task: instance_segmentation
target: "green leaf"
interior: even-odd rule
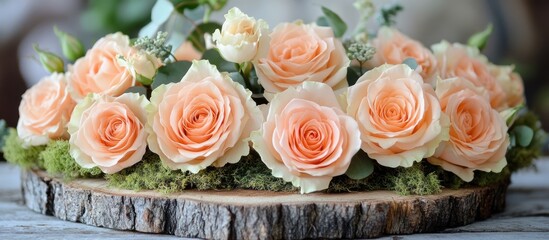
[[[502,118],[506,121],[506,125],[509,127],[513,125],[519,114],[520,111],[524,109],[525,111],[525,106],[522,104],[515,107],[507,109],[499,113]]]
[[[187,72],[190,67],[191,67],[192,63],[187,61],[179,61],[177,62],[169,63],[159,68],[153,80],[151,87],[153,89],[163,84],[173,83],[180,82],[183,77]]]
[[[418,66],[418,65],[417,61],[413,58],[406,58],[402,63],[408,66],[413,70],[415,70]]]
[[[347,70],[347,81],[349,86],[351,86],[355,84],[360,77],[360,76],[356,68],[357,67],[348,67]]]
[[[489,24],[486,28],[486,29],[471,36],[468,40],[468,45],[474,47],[479,48],[477,49],[482,50],[484,49],[491,34],[493,30],[493,28],[492,24]]]
[[[360,180],[365,178],[369,176],[373,173],[374,167],[373,160],[370,158],[368,156],[363,150],[360,150],[352,157],[350,165],[345,174],[350,178],[356,180]]]
[[[173,6],[178,12],[183,13],[185,9],[193,9],[199,6],[199,0],[169,0],[173,5]]]
[[[333,30],[334,32],[335,37],[340,38],[343,36],[347,29],[347,24],[335,13],[329,9],[323,6],[322,7],[322,11],[327,21]]]
[[[534,136],[534,131],[529,127],[524,125],[520,125],[513,128],[513,132],[515,133],[517,143],[522,147],[528,147],[532,141]]]
[[[7,125],[4,119],[0,119],[0,152],[2,152],[2,148],[4,147],[5,143],[5,139],[4,139],[8,134],[8,128],[6,127]]]
[[[241,74],[238,72],[230,72],[229,75],[232,80],[239,83],[240,84],[246,88],[246,86],[245,81]]]
[[[383,7],[381,10],[378,17],[378,22],[383,26],[391,26],[395,24],[397,22],[393,19],[395,19],[399,12],[403,11],[403,7],[399,4],[394,4]]]
[[[326,17],[324,16],[319,17],[316,21],[316,24],[319,26],[329,27],[330,25]]]
[[[137,93],[141,95],[147,96],[147,89],[145,87],[141,86],[133,86],[129,88],[124,92],[127,93]]]
[[[192,43],[195,48],[202,52],[206,51],[206,45],[204,37],[205,32],[206,33],[213,34],[213,32],[217,29],[221,29],[221,24],[214,22],[207,22],[209,23],[204,23],[200,24],[196,27],[194,29],[191,33],[187,39],[188,40]]]
[[[212,64],[216,66],[219,71],[223,72],[234,72],[238,71],[236,64],[226,61],[220,54],[217,49],[210,49],[208,50],[207,50],[203,53],[202,58],[207,60]]]

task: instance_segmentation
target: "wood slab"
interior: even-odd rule
[[[185,237],[216,239],[292,239],[315,238],[368,238],[386,235],[434,232],[448,228],[466,225],[478,220],[486,219],[495,213],[502,211],[505,205],[505,196],[509,182],[507,181],[491,186],[456,190],[443,190],[441,194],[426,196],[401,196],[389,191],[378,191],[337,194],[316,193],[303,195],[295,193],[279,193],[264,191],[243,190],[223,191],[187,191],[176,194],[163,194],[151,191],[132,191],[107,187],[106,181],[102,180],[82,179],[65,182],[42,171],[34,170],[23,170],[21,176],[24,203],[32,210],[48,215],[52,215],[64,220],[83,223],[95,226],[151,233],[162,233]]]

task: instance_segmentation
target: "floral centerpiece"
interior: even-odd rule
[[[35,46],[41,63],[51,73],[24,93],[19,109],[20,118],[16,129],[7,130],[3,150],[6,159],[23,167],[39,168],[66,178],[104,178],[113,186],[137,190],[149,189],[167,192],[183,191],[187,189],[232,189],[237,188],[308,193],[319,191],[340,192],[388,189],[403,194],[434,194],[445,188],[486,185],[507,179],[511,172],[530,166],[539,153],[544,134],[536,117],[526,109],[522,81],[512,66],[500,66],[492,63],[481,53],[492,27],[472,36],[467,44],[443,41],[428,48],[394,27],[394,16],[402,9],[398,4],[379,10],[380,24],[376,32],[364,27],[376,10],[370,1],[360,0],[354,3],[361,16],[357,29],[345,39],[347,26],[336,13],[322,6],[323,15],[315,23],[287,22],[271,27],[263,20],[252,17],[235,8],[229,10],[222,25],[209,20],[210,12],[222,9],[226,1],[175,1],[159,0],[152,10],[152,20],[135,40],[119,32],[103,36],[87,51],[76,37],[55,28],[68,64],[59,56]]]

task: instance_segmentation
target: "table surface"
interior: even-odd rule
[[[389,236],[381,239],[400,239],[404,240],[413,239],[492,239],[503,240],[510,239],[514,240],[523,239],[549,239],[549,157],[536,161],[537,171],[527,170],[514,174],[508,193],[506,210],[502,213],[498,214],[487,220],[478,222],[462,227],[447,229],[439,233]],[[89,226],[84,224],[64,221],[51,216],[47,216],[31,211],[23,205],[20,187],[20,171],[18,167],[4,163],[0,163],[0,239],[77,239],[81,240],[88,239],[176,239],[176,236],[164,235],[156,235],[125,231],[121,231]]]

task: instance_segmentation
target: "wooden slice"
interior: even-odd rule
[[[106,181],[102,180],[82,179],[65,182],[59,179],[51,177],[43,171],[27,170],[22,173],[22,189],[26,205],[33,210],[45,214],[52,215],[64,220],[84,223],[95,226],[152,233],[163,233],[186,237],[214,239],[292,239],[315,238],[363,238],[376,237],[389,234],[405,234],[436,231],[451,227],[461,226],[489,217],[494,213],[502,211],[504,207],[508,181],[485,187],[451,190],[444,190],[441,194],[426,196],[401,196],[389,191],[379,191],[338,194],[315,193],[303,195],[295,193],[282,193],[247,190],[219,191],[188,191],[176,194],[163,194],[151,191],[138,192],[107,187]]]

